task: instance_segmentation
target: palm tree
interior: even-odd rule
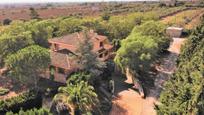
[[[57,102],[62,102],[70,109],[70,113],[71,115],[75,115],[76,111],[78,111],[83,114],[84,113],[90,113],[93,109],[93,108],[97,107],[97,106],[99,102],[97,95],[94,91],[94,90],[95,89],[86,82],[82,81],[76,84],[69,84],[65,87],[60,87],[59,89],[59,93],[54,97],[54,101]]]

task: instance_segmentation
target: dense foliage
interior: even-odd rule
[[[31,38],[31,33],[27,32],[23,32],[23,33],[16,35],[7,34],[7,33],[1,35],[0,40],[0,63],[2,63],[3,64],[5,60],[6,57],[10,54],[14,53],[19,50],[23,48],[24,48],[29,45],[34,44],[33,40]]]
[[[68,84],[73,84],[74,85],[80,82],[81,81],[89,81],[89,80],[91,77],[91,75],[86,72],[80,71],[82,72],[77,72],[71,75],[67,81],[65,82]]]
[[[79,43],[79,47],[78,47],[76,52],[78,61],[79,61],[79,64],[82,70],[83,70],[90,73],[92,76],[93,77],[98,77],[102,72],[103,68],[107,67],[106,66],[105,62],[101,61],[97,58],[97,54],[92,51],[93,49],[93,45],[91,41],[90,43],[90,39],[87,32],[85,32],[83,33],[85,37],[83,41]]]
[[[166,26],[163,24],[159,22],[153,21],[148,21],[143,24],[139,26],[135,27],[133,31],[136,33],[141,33],[141,35],[150,36],[151,36],[155,39],[154,40],[158,45],[159,50],[160,52],[164,51],[169,47],[171,39],[166,36]]]
[[[66,105],[68,110],[70,111],[71,115],[73,115],[77,113],[84,114],[91,114],[91,112],[96,111],[98,111],[93,109],[100,105],[98,105],[99,101],[97,95],[94,90],[94,88],[85,81],[81,81],[73,83],[73,82],[68,81],[67,84],[68,85],[64,87],[60,87],[58,90],[59,92],[54,98],[55,102],[60,103],[60,102]],[[78,75],[80,75],[79,73]],[[83,75],[82,73],[81,75]],[[71,77],[72,79],[72,76]],[[58,106],[57,107],[58,109]]]
[[[37,104],[41,104],[36,101],[37,99],[40,103],[40,99],[38,97],[37,93],[35,91],[31,90],[26,92],[25,92],[18,96],[3,100],[0,100],[0,114],[2,114],[9,111],[13,111],[17,112],[18,111],[22,108],[26,108],[26,109],[34,107],[38,107],[41,106]]]
[[[6,113],[6,115],[53,115],[46,109],[42,108],[38,109],[34,108],[35,109],[27,110],[28,111],[21,110],[17,113],[9,112]]]
[[[173,114],[178,115],[182,114],[189,115],[195,114],[200,115],[204,114],[204,84],[204,78],[203,80],[204,72],[204,37],[203,39],[204,33],[204,26],[202,23],[202,25],[196,28],[193,32],[193,33],[187,41],[184,46],[178,60],[178,68],[176,72],[165,85],[163,92],[161,94],[160,99],[161,103],[162,104],[157,107],[158,113],[159,114],[163,115],[164,114]]]
[[[50,63],[50,58],[49,51],[46,49],[36,45],[32,45],[20,50],[15,53],[8,56],[5,62],[10,71],[11,76],[23,82],[23,83],[25,82],[27,84],[34,84],[36,87],[40,74],[41,74],[47,69]]]
[[[167,49],[170,43],[170,39],[166,37],[165,33],[164,35],[165,26],[158,22],[151,21],[147,21],[141,25],[135,27],[130,35],[125,39],[121,41],[121,46],[117,52],[115,59],[116,64],[120,66],[123,70],[126,68],[128,68],[138,73],[141,71],[147,70],[154,59],[158,54],[160,52]]]
[[[115,60],[116,64],[117,64],[123,69],[127,68],[127,67],[131,69],[132,70],[138,70],[138,72],[141,68],[143,71],[143,68],[149,66],[151,62],[155,56],[158,48],[158,46],[152,37],[147,36],[143,36],[140,34],[134,32],[126,38],[127,39],[122,40],[121,44],[121,48],[117,51],[117,56],[116,54]]]
[[[107,21],[105,21],[100,18],[92,18],[88,17],[84,18],[70,17],[53,19],[43,20],[33,20],[26,22],[18,21],[14,21],[8,26],[2,29],[0,33],[1,33],[0,38],[0,62],[1,66],[4,66],[4,61],[8,55],[16,52],[21,49],[34,44],[47,48],[49,47],[48,40],[54,37],[61,36],[71,33],[80,31],[85,27],[90,29],[94,29],[97,33],[108,36],[109,40],[114,42],[114,44],[118,45],[120,40],[126,38],[134,27],[134,25],[136,25],[140,24],[145,21],[150,20],[158,20],[158,17],[153,13],[153,14],[149,12],[145,13],[135,13],[129,14],[126,16],[113,16]]]

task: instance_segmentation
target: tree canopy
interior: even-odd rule
[[[45,72],[45,71],[48,67],[50,63],[50,58],[49,51],[46,49],[36,45],[32,45],[22,49],[13,54],[9,55],[5,61],[6,65],[9,69],[10,71],[10,75],[18,80],[22,81],[23,83],[30,84],[35,84],[35,86],[37,82],[41,73]]]
[[[19,50],[35,43],[34,42],[32,39],[32,37],[31,32],[24,32],[22,33],[17,35],[5,34],[1,35],[0,40],[0,63],[3,64],[6,57],[10,54],[14,53]]]
[[[55,94],[54,100],[57,102],[62,102],[69,108],[67,109],[71,109],[71,115],[75,115],[76,111],[77,112],[81,114],[90,114],[93,110],[94,112],[94,108],[98,106],[99,102],[97,95],[95,92],[93,87],[88,84],[88,82],[82,81],[79,82],[75,84],[67,84],[67,86],[65,87],[61,87],[57,90],[60,92],[56,95]]]
[[[93,52],[93,43],[89,40],[92,38],[89,38],[88,34],[85,30],[84,33],[83,33],[85,37],[84,40],[79,43],[76,53],[77,54],[77,58],[81,67],[82,67],[82,71],[83,70],[90,73],[92,77],[98,77],[102,72],[103,68],[107,67],[106,66],[106,64],[102,61],[99,60],[96,53]]]
[[[148,69],[156,56],[163,50],[166,50],[168,47],[170,43],[170,39],[166,37],[165,32],[165,26],[163,25],[159,22],[151,21],[147,21],[140,25],[135,27],[132,31],[130,35],[125,39],[121,41],[121,46],[117,52],[116,51],[116,56],[114,60],[115,60],[116,64],[120,66],[123,70],[126,68],[128,68],[132,70],[137,72],[141,70],[143,71]]]
[[[143,68],[147,68],[150,64],[156,55],[158,47],[157,43],[156,43],[152,37],[148,36],[143,36],[140,34],[133,32],[127,37],[127,38],[121,41],[121,46],[118,51],[117,50],[116,56],[114,60],[115,60],[116,64],[118,64],[123,70],[128,67],[129,68],[132,70],[137,70],[135,71],[142,69],[143,71]]]
[[[152,36],[157,43],[161,53],[162,51],[166,50],[169,47],[171,39],[167,37],[166,32],[166,26],[163,24],[157,21],[149,20],[151,21],[147,21],[142,24],[139,26],[135,27],[133,31],[138,32],[136,33],[141,33],[143,35],[148,36]]]

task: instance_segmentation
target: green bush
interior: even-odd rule
[[[1,88],[0,86],[0,96],[1,96],[5,95],[9,93],[9,89]]]
[[[34,108],[34,109],[29,110],[25,111],[24,110],[20,110],[19,113],[7,112],[6,115],[52,115],[48,110],[43,108],[39,109]]]
[[[21,109],[19,108],[26,108],[26,109],[30,108],[34,106],[37,106],[38,103],[35,101],[37,100],[39,95],[38,94],[36,91],[32,90],[31,90],[29,91],[28,91],[16,97],[14,97],[4,100],[0,100],[0,113],[4,112],[2,113],[4,113],[8,111],[12,111],[17,112]]]

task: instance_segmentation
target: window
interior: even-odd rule
[[[58,68],[58,73],[63,74],[65,74],[65,70],[62,68]]]
[[[58,50],[58,44],[54,44],[54,50]]]
[[[99,58],[102,58],[103,56],[102,52],[99,56]]]
[[[103,42],[100,42],[100,47],[103,47]]]

